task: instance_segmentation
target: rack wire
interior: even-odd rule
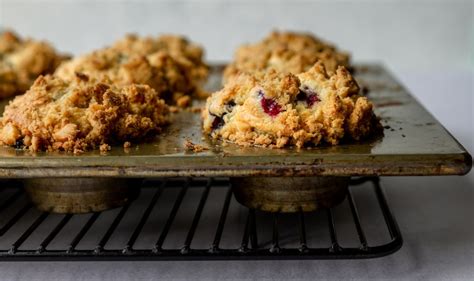
[[[202,178],[158,179],[144,181],[141,186],[141,195],[137,200],[121,208],[99,213],[74,215],[70,214],[63,215],[37,211],[26,197],[20,181],[0,181],[0,260],[4,261],[111,260],[225,260],[240,259],[244,260],[269,259],[352,259],[373,258],[395,253],[402,245],[402,237],[382,190],[379,178],[353,178],[344,203],[348,211],[342,215],[338,207],[320,211],[310,214],[301,212],[293,214],[271,214],[245,208],[235,201],[228,179]],[[374,230],[374,224],[388,233],[386,239],[373,245],[367,237],[379,237],[380,230]],[[375,213],[382,218],[374,223],[360,215],[359,207],[364,207],[371,218]],[[349,246],[340,243],[340,233],[351,238],[354,243]],[[347,234],[347,225],[353,225],[353,235]],[[327,235],[329,244],[325,244],[320,235]],[[342,223],[346,231],[338,233],[338,227]],[[366,195],[355,194],[358,189],[366,191]],[[366,197],[374,197],[374,202],[370,203]],[[357,185],[366,185],[362,187],[353,188]],[[314,236],[314,231],[321,234]]]

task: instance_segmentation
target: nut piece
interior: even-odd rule
[[[53,134],[53,137],[56,141],[65,142],[65,141],[74,139],[79,131],[76,124],[66,124],[66,125],[57,131]]]
[[[9,123],[1,129],[1,138],[3,142],[7,145],[15,145],[16,141],[20,138],[20,132],[13,124]]]

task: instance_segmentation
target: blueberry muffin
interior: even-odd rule
[[[322,62],[329,74],[334,74],[339,66],[349,67],[349,55],[336,49],[333,45],[323,41],[308,33],[284,32],[274,31],[260,42],[253,44],[244,45],[238,48],[235,54],[234,61],[225,68],[224,75],[224,81],[240,72],[246,72],[261,71],[270,69],[274,69],[279,72],[288,72],[296,74],[306,71],[314,65],[318,61]]]
[[[24,93],[32,84],[38,76],[54,72],[55,68],[68,57],[58,53],[49,43],[42,41],[38,41],[31,39],[23,39],[11,31],[6,31],[0,34],[0,98],[7,98],[15,95]]]
[[[254,145],[279,148],[290,146],[302,147],[307,146],[315,146],[323,143],[334,145],[340,143],[342,139],[360,140],[371,134],[379,125],[378,118],[374,116],[372,103],[359,94],[359,88],[356,82],[346,68],[341,65],[331,76],[326,70],[323,62],[318,62],[307,71],[299,74],[284,73],[273,70],[250,73],[242,73],[229,80],[223,89],[211,95],[208,99],[205,108],[202,112],[204,132],[216,139],[221,139],[245,146]]]
[[[207,77],[207,67],[202,60],[202,49],[183,38],[169,35],[155,39],[147,37],[143,38],[133,35],[127,35],[124,39],[120,40],[113,45],[76,58],[61,65],[54,74],[64,79],[73,79],[76,73],[82,73],[100,80],[108,77],[113,84],[126,85],[134,83],[150,85],[168,104],[186,108],[191,104],[192,98],[203,96],[202,84]]]
[[[25,94],[17,97],[7,105],[0,121],[0,144],[24,148],[34,151],[46,150],[51,151],[65,151],[80,153],[86,150],[98,148],[102,151],[110,150],[110,145],[120,142],[139,141],[149,136],[153,136],[160,132],[163,126],[168,123],[168,107],[153,88],[147,85],[141,85],[133,84],[125,86],[118,86],[106,80],[99,81],[84,74],[77,73],[75,79],[66,80],[53,76],[40,76]]]

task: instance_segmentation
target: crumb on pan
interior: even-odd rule
[[[184,108],[188,107],[191,103],[191,97],[189,96],[183,96],[179,98],[176,101],[176,105],[179,107]]]
[[[188,151],[196,152],[196,153],[204,151],[209,150],[209,148],[205,146],[193,143],[191,140],[187,139],[186,139],[183,145],[185,150]]]
[[[131,147],[132,146],[131,142],[127,141],[123,143],[123,151],[126,153],[130,153]]]
[[[101,150],[99,151],[103,154],[111,150],[111,146],[105,143],[103,144],[101,144],[99,149]]]

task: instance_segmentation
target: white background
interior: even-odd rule
[[[60,50],[78,54],[107,44],[129,32],[138,32],[143,35],[167,32],[182,33],[205,46],[209,60],[222,61],[231,59],[233,51],[240,43],[258,40],[274,28],[311,31],[351,52],[355,61],[376,61],[384,63],[472,154],[474,150],[473,141],[473,79],[474,43],[473,2],[469,1],[213,1],[26,1],[0,0],[0,26],[13,28],[22,34],[51,41]],[[420,178],[385,179],[386,190],[405,237],[405,245],[399,252],[387,258],[365,261],[291,262],[221,262],[213,263],[199,262],[177,263],[26,263],[20,264],[0,263],[0,279],[116,279],[164,277],[172,279],[212,279],[221,280],[225,278],[246,279],[335,278],[424,280],[428,279],[461,280],[474,279],[474,223],[472,217],[474,210],[474,176],[472,172],[466,177]]]
[[[126,32],[138,32],[142,34],[156,34],[164,32],[174,32],[184,34],[203,44],[208,51],[208,58],[212,60],[228,60],[236,46],[244,42],[257,40],[274,28],[311,31],[343,48],[351,51],[357,60],[380,60],[397,69],[443,68],[447,65],[465,69],[472,66],[473,22],[472,17],[472,2],[468,1],[312,1],[190,1],[118,1],[66,0],[62,1],[20,0],[2,0],[1,25],[14,28],[23,34],[51,40],[61,50],[80,53],[105,45],[120,37]]]

